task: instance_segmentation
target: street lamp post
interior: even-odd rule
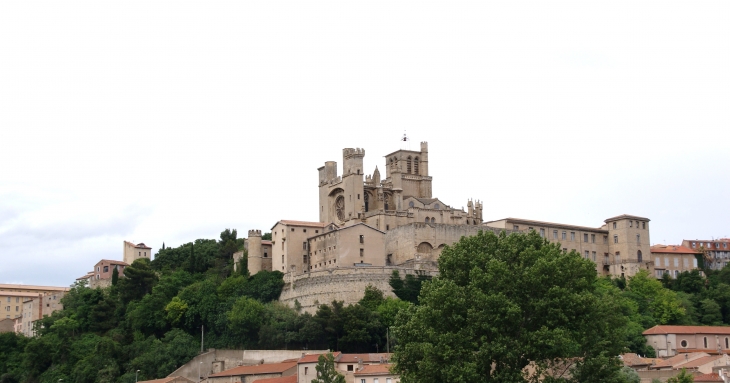
[[[135,383],[137,383],[138,379],[138,374],[140,371],[141,370],[136,370],[135,375]]]

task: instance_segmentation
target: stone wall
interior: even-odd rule
[[[298,276],[293,278],[289,275],[285,277],[285,285],[279,300],[291,307],[295,307],[295,301],[299,302],[303,311],[314,314],[319,304],[329,304],[334,300],[343,301],[346,305],[358,302],[363,296],[366,286],[371,285],[383,291],[386,296],[394,297],[389,281],[393,270],[398,270],[402,278],[406,274],[416,274],[420,273],[432,276],[436,273],[397,267],[379,266],[366,266],[362,267],[345,267],[314,272]]]

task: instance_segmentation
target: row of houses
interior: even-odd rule
[[[253,382],[264,383],[308,383],[317,378],[316,366],[320,357],[329,354],[333,357],[335,370],[345,377],[346,381],[350,383],[399,383],[399,376],[391,372],[390,353],[375,353],[349,354],[322,350],[309,353],[301,353],[298,357],[290,358],[295,351],[277,350],[260,351],[252,350],[210,350],[198,356],[168,376],[168,380],[177,379],[176,383],[204,382],[209,383],[249,383]],[[255,355],[263,357],[255,361],[246,359],[246,355]],[[156,380],[139,383],[173,383]],[[231,368],[226,368],[227,364],[235,365]],[[231,358],[236,353],[239,357]]]

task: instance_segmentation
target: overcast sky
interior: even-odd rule
[[[155,253],[162,243],[174,247],[198,238],[217,238],[224,228],[235,228],[243,237],[249,229],[269,230],[278,219],[317,220],[317,169],[330,159],[342,163],[342,147],[364,147],[366,173],[384,165],[383,156],[402,147],[399,139],[406,130],[414,150],[428,140],[434,196],[455,207],[465,206],[469,198],[484,200],[484,220],[514,217],[597,227],[607,218],[624,213],[651,218],[651,243],[677,244],[685,239],[730,237],[730,7],[729,1],[488,1],[466,2],[382,1],[168,1],[53,1],[0,1],[0,282],[68,286],[101,259],[122,259],[122,240],[147,243]]]

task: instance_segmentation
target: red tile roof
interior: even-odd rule
[[[268,240],[263,240],[261,241],[262,245],[272,245],[272,241]]]
[[[293,361],[276,363],[269,364],[265,364],[250,366],[241,366],[208,376],[211,377],[231,376],[264,374],[277,373],[282,373],[291,368],[296,366],[297,362]]]
[[[679,365],[679,367],[684,368],[690,369],[691,368],[695,368],[712,362],[723,357],[720,355],[711,355],[713,356],[708,356],[700,358],[697,359],[684,364]]]
[[[701,254],[700,252],[696,251],[684,246],[678,245],[655,245],[650,247],[651,253],[662,253],[685,254]]]
[[[678,334],[717,334],[730,335],[730,327],[716,326],[684,326],[662,325],[657,325],[643,332],[643,335],[655,335]]]
[[[139,381],[138,383],[166,383],[172,381],[176,379],[181,378],[187,381],[192,382],[191,380],[180,376],[172,376],[168,377],[159,379],[143,381]]]
[[[697,376],[694,377],[694,382],[724,382],[722,378],[716,373],[713,373],[709,374],[704,374]]]
[[[604,222],[608,223],[609,222],[618,220],[623,219],[636,219],[641,220],[650,221],[650,219],[643,217],[636,216],[624,214],[618,216],[612,217],[605,220]]]
[[[693,360],[709,356],[709,354],[700,352],[694,352],[692,353],[684,353],[678,354],[655,364],[655,365],[651,367],[657,369],[665,367],[671,367],[685,363],[690,360]]]
[[[306,221],[284,220],[280,220],[276,223],[278,224],[279,223],[290,226],[295,226],[316,227],[324,227],[328,225],[330,223],[314,222]],[[275,224],[274,227],[276,226]]]
[[[261,379],[255,381],[258,383],[297,383],[298,381],[298,377],[296,374],[290,376],[273,378]]]
[[[122,261],[112,260],[103,259],[96,263],[98,264],[103,262],[107,262],[111,264],[121,265],[125,266],[129,266],[129,264],[125,262]],[[93,275],[93,272],[92,273]]]
[[[327,355],[325,354],[307,354],[299,359],[297,363],[314,363],[318,362],[318,359],[320,355]],[[341,354],[341,352],[334,352],[332,354],[336,362],[338,358]]]
[[[391,358],[392,354],[386,353],[367,353],[365,354],[343,354],[338,361],[338,363],[357,363],[360,359],[365,363],[380,363],[381,357],[386,361]]]
[[[653,361],[649,358],[643,358],[638,355],[634,353],[626,353],[621,355],[621,359],[625,366],[634,366],[651,365]]]
[[[354,376],[371,375],[389,375],[394,374],[390,371],[392,364],[373,364],[371,365],[364,365],[362,369],[354,372]]]

